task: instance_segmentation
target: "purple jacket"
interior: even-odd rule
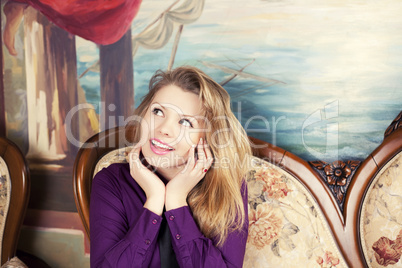
[[[90,224],[91,248],[90,257],[91,267],[160,267],[159,245],[157,240],[162,217],[143,207],[146,197],[144,192],[131,176],[128,164],[114,164],[102,170],[95,176],[92,186],[90,208]],[[213,241],[205,237],[200,231],[192,216],[191,210],[187,205],[176,209],[164,212],[167,220],[171,235],[172,244],[178,263],[181,267],[242,267],[246,246],[248,230],[248,220],[246,220],[241,232],[231,232],[222,247],[215,247]],[[242,189],[245,211],[247,216],[247,191],[244,183]]]

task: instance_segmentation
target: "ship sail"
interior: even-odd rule
[[[180,6],[175,9],[169,10],[163,13],[161,18],[154,27],[145,29],[145,30],[133,38],[133,52],[137,50],[139,45],[140,46],[150,49],[158,49],[166,45],[171,37],[173,32],[174,24],[188,24],[192,23],[198,19],[201,15],[203,10],[204,4],[204,0],[185,0]]]

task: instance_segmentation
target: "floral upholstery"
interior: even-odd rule
[[[253,158],[252,167],[248,177],[249,209],[249,233],[244,264],[244,267],[346,267],[345,262],[336,245],[326,221],[321,211],[313,198],[301,183],[291,175],[280,168],[258,158]]]
[[[360,225],[361,239],[364,254],[369,267],[382,267],[386,266],[393,267],[402,267],[402,262],[401,258],[402,250],[402,160],[402,151],[394,157],[381,169],[372,182],[368,190],[363,203]]]
[[[244,263],[244,267],[347,267],[343,258],[336,245],[326,221],[321,211],[308,191],[291,175],[279,168],[254,156],[252,160],[252,168],[248,174],[249,212],[249,234]],[[113,163],[120,162],[126,162],[127,151],[130,148],[122,148],[108,153],[100,159],[94,171],[94,175],[103,168]]]
[[[16,257],[13,258],[5,263],[1,268],[28,268],[28,266],[27,266],[20,260]]]
[[[97,162],[93,175],[94,176],[101,170],[104,168],[108,167],[110,164],[115,163],[127,163],[127,159],[126,159],[128,151],[130,150],[130,147],[124,147],[126,148],[117,149],[110,152],[105,155]]]
[[[0,250],[1,248],[4,229],[5,227],[5,222],[9,207],[11,187],[9,187],[10,183],[10,177],[8,169],[6,164],[4,160],[0,156]],[[1,250],[0,251],[0,256],[1,254]]]

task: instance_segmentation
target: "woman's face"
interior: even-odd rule
[[[182,90],[181,88],[174,85],[168,85],[160,89],[156,94],[141,123],[141,136],[142,152],[147,162],[159,170],[174,170],[178,171],[184,168],[189,156],[189,151],[192,145],[197,144],[202,136],[204,139],[204,119],[201,113],[201,104],[196,94]]]

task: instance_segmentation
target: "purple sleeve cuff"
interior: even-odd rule
[[[140,248],[147,250],[151,245],[156,243],[162,219],[162,217],[156,214],[145,208],[144,209],[139,218],[136,224],[131,229],[127,234],[126,239]]]
[[[203,237],[203,235],[199,229],[188,206],[184,206],[179,208],[171,210],[165,212],[165,216],[172,236],[172,242],[177,246],[181,245],[198,238]]]

